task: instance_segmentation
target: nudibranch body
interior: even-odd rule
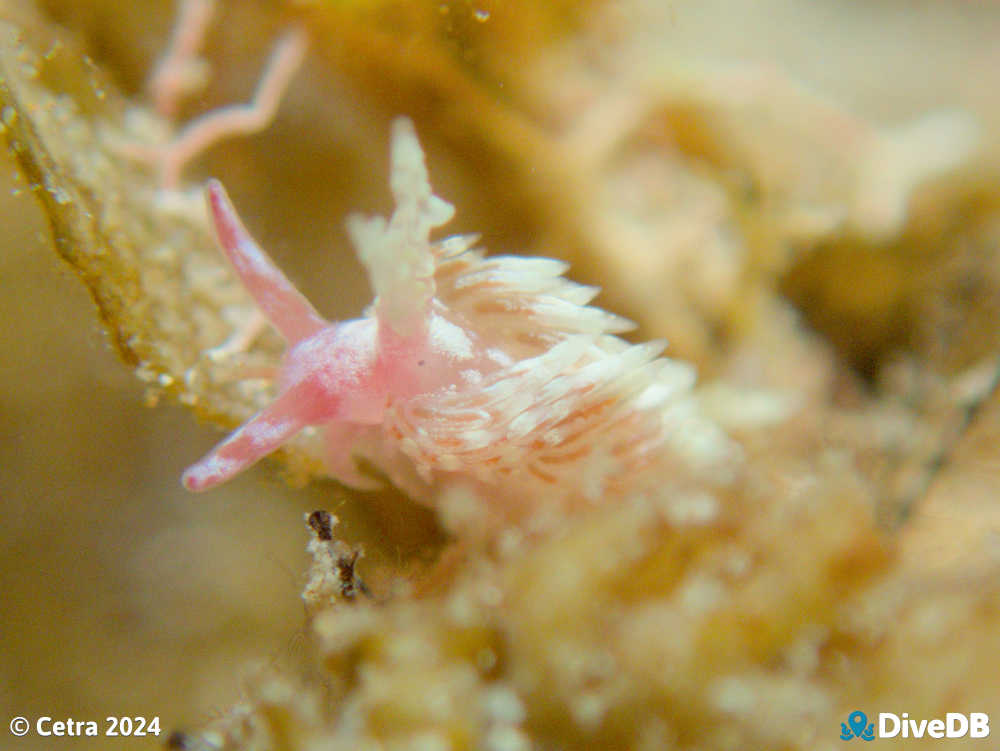
[[[566,264],[548,258],[485,257],[472,236],[456,236],[434,243],[430,232],[450,220],[454,208],[431,191],[421,149],[410,121],[400,118],[393,125],[390,184],[396,205],[392,218],[351,216],[347,228],[373,286],[376,300],[363,318],[341,323],[327,323],[255,243],[239,221],[219,182],[207,185],[209,209],[222,248],[263,313],[289,344],[279,377],[277,398],[184,474],[184,485],[202,491],[228,480],[311,425],[324,427],[329,469],[334,478],[354,487],[371,487],[373,479],[360,473],[354,460],[362,456],[400,487],[426,500],[435,484],[461,483],[522,505],[541,494],[563,505],[578,504],[669,483],[670,478],[714,465],[732,455],[730,442],[699,413],[689,391],[695,377],[689,365],[659,357],[662,343],[631,345],[613,335],[631,328],[628,321],[588,305],[598,291],[563,279]]]

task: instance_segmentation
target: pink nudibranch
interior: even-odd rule
[[[422,151],[410,121],[401,117],[393,124],[390,185],[397,206],[391,218],[350,216],[347,227],[377,296],[365,318],[339,323],[326,322],[247,233],[218,181],[207,184],[207,199],[219,244],[262,312],[287,342],[275,400],[184,473],[184,486],[200,492],[232,478],[309,426],[323,426],[331,475],[348,485],[371,488],[373,480],[357,471],[354,456],[366,457],[393,482],[418,496],[438,479],[449,479],[523,495],[540,489],[570,502],[595,499],[643,486],[651,468],[670,471],[683,464],[712,464],[731,453],[731,446],[718,429],[700,416],[689,394],[694,372],[686,364],[658,357],[663,344],[631,345],[613,335],[631,328],[627,321],[588,305],[598,291],[563,279],[566,264],[546,258],[490,257],[472,247],[475,236],[456,236],[434,243],[430,232],[450,220],[454,208],[431,191]]]

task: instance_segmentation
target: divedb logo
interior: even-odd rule
[[[848,716],[846,723],[841,723],[841,740],[848,741],[857,738],[868,742],[877,738],[967,738],[980,739],[986,738],[990,735],[989,716],[985,713],[947,713],[944,718],[912,720],[907,713],[898,714],[882,712],[878,714],[877,722],[869,723],[867,715],[858,709]]]

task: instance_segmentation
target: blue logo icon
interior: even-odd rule
[[[866,741],[870,741],[874,739],[874,723],[868,724],[866,713],[856,710],[849,715],[847,723],[841,723],[841,740],[848,741],[855,737],[859,738]]]

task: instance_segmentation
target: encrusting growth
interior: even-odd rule
[[[359,595],[370,596],[369,590],[357,571],[357,564],[364,552],[359,548],[353,548],[333,537],[333,528],[340,522],[336,516],[324,510],[318,510],[306,515],[306,522],[314,534],[306,548],[313,558],[308,581],[303,591],[302,597],[310,609],[317,611],[327,608],[337,602],[353,602]]]
[[[219,243],[262,312],[288,343],[278,382],[278,397],[183,475],[188,490],[204,491],[235,476],[309,426],[324,426],[330,474],[350,486],[371,487],[374,479],[358,472],[354,458],[361,456],[416,498],[428,499],[433,487],[465,486],[486,499],[503,498],[504,513],[517,517],[540,498],[567,507],[651,489],[732,460],[735,451],[722,432],[701,416],[689,392],[695,374],[687,364],[658,357],[662,343],[631,345],[613,335],[631,328],[628,321],[588,305],[598,291],[563,279],[566,264],[549,258],[485,257],[470,235],[431,241],[431,231],[450,220],[454,207],[433,194],[412,122],[402,118],[393,124],[390,185],[397,206],[391,218],[350,216],[347,227],[376,294],[374,305],[359,319],[334,324],[325,321],[248,235],[218,181],[207,184],[207,199]]]

